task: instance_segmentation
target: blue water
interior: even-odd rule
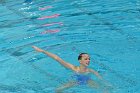
[[[55,88],[60,86],[70,80],[70,77],[73,73],[63,67],[58,63],[52,59],[43,54],[36,52],[31,48],[32,44],[58,55],[63,59],[70,63],[78,66],[79,64],[77,58],[80,52],[86,52],[90,54],[91,58],[90,68],[93,68],[99,72],[102,76],[106,80],[111,83],[114,87],[111,93],[140,93],[139,87],[140,81],[139,75],[140,67],[139,59],[140,55],[140,1],[138,0],[71,0],[7,0],[0,0],[0,93],[54,93]],[[87,86],[77,86],[64,91],[64,93],[101,93],[95,89],[92,89]],[[41,18],[45,18],[42,21]]]

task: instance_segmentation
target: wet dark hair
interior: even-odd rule
[[[87,53],[80,53],[78,57],[78,60],[81,60],[83,54],[89,54]]]

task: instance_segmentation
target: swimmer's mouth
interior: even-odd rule
[[[88,65],[89,65],[89,63],[85,63]]]

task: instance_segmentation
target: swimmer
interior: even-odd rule
[[[88,68],[87,66],[89,66],[90,62],[90,58],[88,54],[86,53],[82,53],[78,56],[78,60],[80,64],[79,66],[75,66],[65,61],[56,55],[47,51],[44,50],[35,46],[32,46],[32,48],[33,48],[37,51],[43,53],[52,58],[58,62],[63,66],[66,68],[67,68],[75,72],[76,74],[73,76],[76,78],[76,82],[75,80],[73,81],[71,81],[61,86],[56,89],[56,93],[61,93],[66,89],[70,88],[77,85],[85,85],[85,84],[90,86],[92,88],[99,89],[101,88],[99,84],[91,79],[91,77],[87,74],[91,73],[95,75],[101,80],[103,80],[103,79],[99,73],[93,69]],[[106,91],[106,90],[102,92],[104,93],[109,93]]]

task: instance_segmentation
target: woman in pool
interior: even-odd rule
[[[100,87],[100,85],[91,79],[91,78],[88,74],[90,73],[95,74],[101,81],[102,79],[102,78],[99,74],[99,73],[92,69],[86,67],[88,66],[90,62],[90,58],[88,54],[86,53],[81,53],[78,58],[79,63],[80,61],[80,66],[75,66],[63,60],[59,57],[56,55],[42,49],[35,46],[32,46],[36,51],[41,52],[47,55],[52,58],[58,62],[66,68],[70,69],[76,73],[75,78],[76,78],[76,82],[75,80],[67,83],[60,87],[55,90],[57,91],[55,92],[60,93],[64,90],[76,85],[84,85],[86,84],[93,88],[99,89]]]

